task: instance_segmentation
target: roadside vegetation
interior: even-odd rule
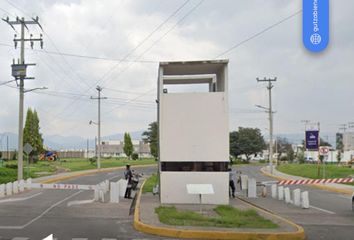
[[[151,192],[151,193],[153,192],[153,188],[158,184],[158,176],[155,174],[154,174],[148,178],[145,183],[143,187],[143,188],[142,192],[145,193]]]
[[[83,158],[68,158],[64,159],[61,159],[54,162],[46,161],[38,161],[29,165],[29,171],[28,173],[26,161],[24,163],[24,176],[25,178],[29,177],[34,178],[51,175],[56,173],[96,169],[96,162],[89,159]],[[126,164],[135,165],[140,165],[155,164],[156,162],[154,158],[144,158],[137,160],[129,160],[126,158],[110,158],[108,159],[101,159],[101,168],[105,168],[125,166]],[[15,181],[17,178],[17,162],[18,161],[14,160],[3,161],[3,165],[0,169],[0,184]]]
[[[181,211],[177,210],[174,206],[170,207],[165,206],[161,206],[155,209],[155,211],[158,215],[160,222],[170,225],[181,226],[194,226],[215,227],[238,228],[277,228],[278,225],[269,220],[266,219],[259,215],[255,210],[251,209],[242,211],[231,206],[223,205],[219,205],[213,210],[219,215],[215,217],[205,216],[199,213],[191,211]]]

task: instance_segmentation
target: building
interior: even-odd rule
[[[101,156],[104,157],[126,157],[126,156],[123,149],[124,145],[124,142],[119,140],[104,140],[106,141],[101,141]],[[134,152],[139,154],[139,158],[148,158],[152,157],[152,156],[150,152],[150,148],[149,144],[141,140],[132,140],[134,151]],[[97,147],[96,145],[96,149],[97,151]]]
[[[199,195],[193,194],[188,194],[186,184],[211,184],[215,193],[201,197],[204,204],[229,204],[229,175],[227,171],[229,162],[229,137],[228,114],[227,70],[228,60],[217,60],[215,61],[171,62],[163,62],[159,65],[158,88],[159,158],[160,184],[160,197],[161,203],[200,203]],[[190,90],[203,88],[203,92],[187,92],[177,86],[183,86]],[[174,88],[183,90],[179,92],[168,91]]]

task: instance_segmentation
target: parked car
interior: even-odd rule
[[[254,156],[254,158],[253,156],[251,160],[256,161],[265,160],[263,156]]]

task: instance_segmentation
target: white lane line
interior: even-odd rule
[[[52,205],[48,208],[45,211],[35,218],[31,220],[27,223],[25,225],[19,226],[0,226],[0,229],[22,229],[28,226],[42,217],[51,210],[62,203],[79,194],[84,191],[82,190],[81,190],[77,192],[72,194],[64,199]]]
[[[314,205],[310,205],[310,208],[316,209],[317,210],[322,211],[326,213],[333,214],[334,214],[336,213],[328,210],[313,206]]]
[[[12,240],[27,240],[30,238],[22,237],[14,237],[16,238],[12,238]]]
[[[23,201],[30,199],[42,194],[42,192],[38,192],[40,193],[37,193],[27,197],[16,198],[12,198],[0,200],[0,203],[12,202]]]
[[[67,206],[70,207],[74,205],[88,204],[91,203],[95,202],[95,199],[90,199],[88,200],[81,200],[71,201],[67,203]]]
[[[72,240],[87,240],[89,238],[72,238]]]

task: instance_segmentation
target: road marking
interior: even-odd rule
[[[70,207],[74,205],[88,204],[91,203],[95,202],[95,199],[90,199],[88,200],[81,200],[71,201],[67,203],[67,206]]]
[[[313,206],[314,205],[310,205],[310,209],[311,208],[321,211],[331,214],[335,214],[336,213],[328,210]]]
[[[72,240],[87,240],[89,238],[72,238]]]
[[[17,198],[12,198],[0,200],[0,203],[13,202],[20,201],[24,201],[35,197],[42,194],[42,192],[38,192],[40,193],[37,193],[27,197]]]
[[[16,238],[12,238],[12,240],[27,240],[30,238],[22,237],[14,237]]]
[[[84,191],[82,190],[79,191],[74,193],[62,200],[52,205],[48,208],[42,213],[38,216],[30,221],[24,225],[20,226],[0,226],[0,229],[22,229],[28,226],[42,217],[51,210],[62,203],[79,194]]]

